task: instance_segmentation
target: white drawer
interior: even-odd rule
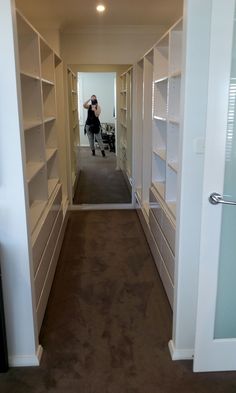
[[[154,237],[158,247],[161,252],[161,247],[163,235],[162,235],[160,227],[152,212],[152,210],[149,215],[149,226],[150,224],[151,231]]]
[[[47,242],[53,225],[61,206],[62,196],[62,192],[61,187],[60,187],[56,196],[46,216],[44,221],[41,226],[39,233],[33,245],[33,249],[32,250],[33,256],[34,274],[36,273],[39,264]]]
[[[162,257],[165,263],[167,269],[172,280],[172,282],[174,282],[174,278],[175,260],[174,256],[163,233],[156,220],[152,212],[150,212],[149,219],[149,220],[151,231],[154,237],[161,254]]]
[[[168,298],[171,306],[173,310],[174,292],[174,287],[165,265],[165,263],[163,263],[160,274],[163,284],[164,287]]]
[[[46,247],[39,265],[39,267],[35,277],[35,289],[36,305],[37,305],[43,288],[44,286],[45,280],[53,253],[56,245],[57,244],[57,240],[60,230],[62,224],[63,216],[62,209],[58,214],[55,222],[49,237]]]
[[[150,198],[150,208],[154,215],[157,221],[161,228],[162,228],[162,224],[163,218],[162,219],[163,213],[163,211],[160,204],[153,193],[151,189],[150,190],[149,196]]]
[[[162,229],[164,234],[171,249],[174,255],[175,253],[175,228],[163,210],[163,222]]]
[[[167,269],[171,279],[174,284],[174,277],[175,263],[175,259],[173,254],[164,236],[163,237],[162,245],[161,249],[161,253]]]

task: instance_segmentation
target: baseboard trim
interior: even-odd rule
[[[33,366],[31,367],[39,366],[42,357],[43,349],[41,345],[38,345],[38,347],[36,353],[37,354],[27,355],[17,355],[9,356],[9,360],[8,358],[10,368],[11,367],[28,367]]]
[[[194,350],[192,349],[177,349],[175,348],[173,340],[170,340],[168,344],[169,349],[171,357],[173,361],[182,360],[193,360],[194,356]]]
[[[129,204],[88,204],[74,205],[70,205],[69,208],[70,211],[90,210],[123,210],[134,209],[134,205],[131,203]]]

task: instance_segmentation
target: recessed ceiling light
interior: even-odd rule
[[[101,4],[96,7],[96,8],[98,12],[104,12],[105,10],[105,6]]]

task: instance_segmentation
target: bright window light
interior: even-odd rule
[[[105,10],[105,6],[101,4],[96,7],[96,8],[98,12],[104,12]]]

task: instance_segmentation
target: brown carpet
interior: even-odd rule
[[[171,335],[172,314],[137,216],[135,211],[88,211],[71,213],[58,266],[41,333],[40,341],[44,348],[41,366],[37,368],[12,369],[6,374],[0,374],[0,393],[188,393],[236,393],[236,372],[196,374],[192,374],[192,361],[172,362],[166,345]]]
[[[75,192],[73,204],[89,204],[122,203],[131,203],[131,195],[121,170],[116,170],[116,158],[115,154],[106,150],[106,157],[102,158],[100,148],[96,149],[96,156],[91,156],[91,152],[89,148],[83,147],[78,148],[80,173],[77,187]]]

